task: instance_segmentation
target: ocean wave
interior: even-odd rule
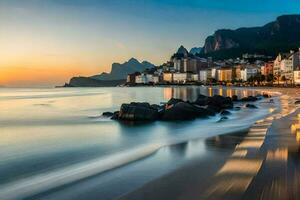
[[[83,163],[77,164],[57,170],[52,172],[41,174],[34,176],[15,181],[4,185],[0,185],[0,195],[1,199],[19,199],[43,192],[51,189],[71,183],[91,176],[99,174],[104,172],[138,160],[149,156],[154,153],[164,145],[160,144],[152,144],[141,148],[137,148],[119,153],[114,155],[106,156],[108,157],[93,160]]]

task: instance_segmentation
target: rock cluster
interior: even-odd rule
[[[266,95],[250,96],[240,99],[236,96],[229,97],[225,97],[217,95],[210,97],[200,94],[195,102],[184,101],[180,99],[171,98],[166,104],[162,105],[151,104],[144,102],[132,102],[128,104],[122,104],[120,110],[113,113],[111,112],[104,112],[102,116],[109,117],[112,119],[124,121],[153,121],[160,120],[167,121],[186,120],[190,120],[198,118],[204,118],[215,115],[219,112],[224,119],[232,113],[227,109],[234,109],[234,102],[253,102],[263,98],[269,98],[270,96]],[[248,108],[257,108],[255,105],[247,103],[246,106]],[[241,108],[237,106],[235,110],[239,110]]]

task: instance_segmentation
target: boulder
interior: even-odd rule
[[[233,95],[232,97],[232,101],[238,101],[238,96],[237,95]]]
[[[183,100],[174,98],[171,98],[167,103],[167,105],[174,105],[180,102],[185,102]]]
[[[233,103],[231,98],[229,97],[225,97],[218,95],[216,95],[210,98],[208,98],[208,105],[213,107],[215,108],[217,112],[219,112],[223,109],[228,109],[233,108]]]
[[[229,117],[224,116],[220,118],[218,122],[222,122],[229,119],[227,118]]]
[[[242,107],[237,106],[233,108],[233,109],[237,111],[242,109],[240,108]]]
[[[296,100],[295,103],[296,105],[300,104],[300,100]]]
[[[257,106],[256,106],[252,104],[246,104],[245,107],[248,108],[253,109],[257,109]]]
[[[159,115],[158,110],[151,107],[149,103],[140,103],[132,102],[134,103],[126,104],[122,104],[119,114],[118,118],[121,120],[132,121],[153,121],[158,119]]]
[[[222,112],[220,113],[222,116],[231,115],[231,112],[226,110],[222,110],[224,111],[220,111]]]
[[[195,104],[200,106],[204,106],[207,105],[208,101],[209,98],[207,96],[200,94],[194,103]]]
[[[245,97],[240,100],[240,101],[245,102],[253,102],[258,100],[258,98],[257,97],[249,96],[247,97]]]
[[[114,120],[118,120],[119,118],[119,111],[115,111],[112,116],[111,119]]]
[[[189,120],[194,119],[198,117],[206,117],[211,113],[204,108],[197,107],[189,103],[185,102],[180,102],[165,110],[162,116],[162,120],[170,121],[171,120]]]
[[[115,114],[112,112],[103,112],[102,116],[107,117],[111,117]]]

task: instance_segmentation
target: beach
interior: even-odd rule
[[[123,196],[121,199],[299,199],[299,134],[298,130],[300,117],[298,107],[294,103],[300,94],[297,89],[272,89],[271,91],[282,93],[281,100],[282,111],[256,122],[247,133],[242,136],[240,142],[234,145],[232,153],[224,154],[221,157],[215,156],[208,158],[204,161],[200,161],[193,165],[181,169],[160,179],[148,184],[133,192]],[[224,145],[218,147],[214,146],[214,150],[224,152]],[[222,140],[228,141],[229,136],[225,135]],[[240,136],[236,135],[235,138]]]
[[[277,129],[276,124],[282,124],[279,128],[285,126],[288,133],[297,113],[292,113],[298,108],[294,103],[298,97],[297,89],[273,89],[269,91],[275,101],[271,104],[268,99],[259,101],[254,104],[260,108],[253,110],[242,107],[241,111],[233,111],[228,120],[221,123],[217,122],[220,116],[180,123],[158,122],[141,125],[124,125],[98,116],[99,111],[105,111],[117,108],[122,102],[135,100],[139,101],[148,100],[156,103],[174,97],[185,99],[195,98],[199,94],[211,94],[247,96],[265,92],[266,89],[248,88],[237,88],[171,87],[169,88],[154,88],[78,89],[56,89],[50,91],[32,90],[30,96],[26,96],[23,90],[19,91],[8,92],[1,99],[4,105],[16,102],[23,102],[28,108],[22,112],[26,113],[30,107],[35,108],[42,106],[44,113],[31,111],[34,118],[16,118],[12,110],[7,110],[6,120],[1,120],[1,125],[6,135],[2,135],[4,140],[9,141],[9,134],[13,130],[18,132],[23,146],[13,140],[11,146],[0,146],[4,156],[0,164],[1,185],[0,194],[8,199],[18,199],[26,197],[28,199],[212,199],[240,199],[250,192],[257,195],[272,194],[267,191],[278,190],[264,184],[265,189],[261,191],[258,186],[261,179],[271,182],[269,174],[266,179],[264,170],[267,166],[267,172],[271,172],[270,167],[276,166],[265,161],[285,157],[290,152],[277,146],[278,141],[272,139],[279,138],[282,142],[286,136],[293,142],[287,143],[297,145],[297,135],[285,134],[274,137]],[[73,106],[68,102],[76,102],[80,99],[81,107]],[[31,143],[31,134],[40,136]],[[15,126],[10,126],[9,118],[13,120]],[[124,93],[118,92],[125,89]],[[35,152],[39,146],[39,152]],[[21,114],[19,109],[16,113]],[[57,115],[57,111],[62,114]]]

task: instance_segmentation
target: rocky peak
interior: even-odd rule
[[[177,54],[181,54],[187,56],[188,55],[188,51],[187,50],[182,44],[177,51]]]

